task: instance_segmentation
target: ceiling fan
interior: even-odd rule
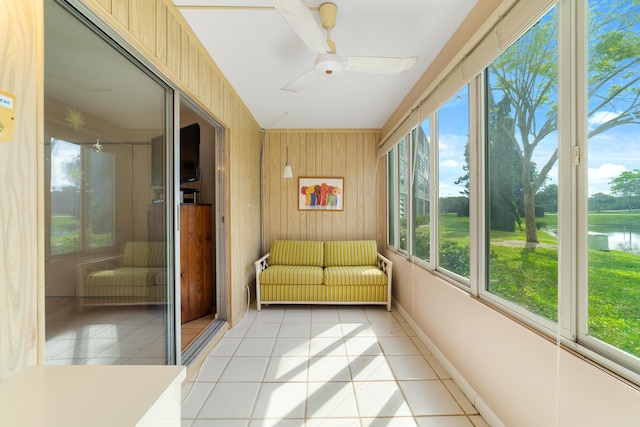
[[[327,75],[336,74],[346,69],[352,71],[383,74],[397,74],[408,70],[418,61],[417,57],[396,58],[392,57],[368,57],[352,56],[344,59],[337,55],[335,43],[330,39],[330,30],[335,27],[337,12],[337,6],[333,3],[323,3],[319,9],[322,26],[327,32],[326,39],[304,0],[272,0],[276,10],[281,14],[311,51],[317,54],[314,67],[308,70],[280,89],[298,93],[319,76],[323,74]]]

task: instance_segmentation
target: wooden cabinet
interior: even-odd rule
[[[212,244],[211,221],[211,205],[201,204],[180,204],[180,231],[181,235],[180,244],[181,310],[181,323],[185,323],[212,313],[214,309],[214,304],[212,274]]]

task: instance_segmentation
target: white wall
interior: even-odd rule
[[[386,255],[394,262],[393,269],[394,297],[415,323],[428,337],[447,360],[462,376],[505,426],[522,427],[576,426],[585,427],[597,427],[612,426],[619,427],[640,425],[640,390],[621,381],[612,375],[565,350],[558,349],[554,343],[507,317],[461,290],[422,268],[415,266],[393,253],[386,251]]]

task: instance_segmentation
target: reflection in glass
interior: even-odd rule
[[[414,254],[417,257],[428,262],[430,258],[430,204],[431,206],[430,177],[430,119],[428,118],[412,132],[413,145],[412,143],[413,171],[412,179],[413,185],[413,218]]]
[[[167,222],[164,185],[168,182],[164,160],[171,133],[166,125],[169,91],[122,52],[99,36],[85,24],[57,3],[45,1],[45,176],[46,200],[45,325],[46,329],[45,364],[165,364],[174,362],[172,330],[167,326],[173,323],[171,260],[173,256],[167,241]],[[154,140],[164,143],[151,147]]]
[[[408,181],[409,175],[409,168],[407,155],[408,145],[407,137],[404,137],[397,146],[398,158],[399,199],[398,200],[399,232],[399,248],[404,251],[406,251],[408,247],[407,232],[408,210],[408,191],[409,185]]]

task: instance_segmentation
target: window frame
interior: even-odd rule
[[[547,3],[520,34],[523,34],[553,8],[557,6],[558,54],[557,124],[558,147],[558,228],[562,233],[562,240],[558,239],[558,322],[554,321],[532,312],[517,304],[491,293],[486,289],[489,257],[488,218],[485,207],[488,202],[488,186],[485,128],[486,68],[472,79],[469,84],[469,186],[470,270],[468,280],[439,266],[438,238],[439,206],[438,106],[434,112],[424,116],[430,118],[431,142],[431,219],[430,262],[402,253],[408,260],[442,278],[449,284],[459,287],[490,306],[563,346],[584,356],[611,371],[635,383],[640,385],[640,358],[588,335],[588,196],[587,191],[588,165],[584,159],[588,151],[587,131],[588,59],[587,54],[589,5],[575,0],[560,0]],[[412,254],[413,230],[408,228],[409,253]],[[511,45],[510,41],[502,47],[502,53]],[[412,138],[413,129],[404,135]]]
[[[90,222],[89,219],[90,211],[89,202],[87,197],[88,189],[88,185],[87,176],[90,174],[89,167],[90,160],[88,155],[92,149],[89,143],[75,142],[53,136],[50,142],[57,141],[78,146],[79,150],[79,163],[81,175],[81,180],[79,184],[78,191],[80,195],[80,199],[78,203],[79,211],[78,215],[79,229],[78,245],[75,250],[58,253],[53,253],[51,234],[47,233],[47,242],[46,249],[47,257],[51,259],[69,257],[74,257],[79,255],[107,253],[113,250],[116,246],[116,232],[115,179],[113,179],[111,187],[112,189],[111,201],[113,202],[111,209],[112,223],[112,231],[111,229],[112,240],[111,245],[92,248],[89,243],[89,234],[87,228]],[[111,174],[111,178],[115,177],[115,155],[111,153],[102,152],[112,157],[110,162]],[[49,217],[48,221],[53,222],[53,212],[48,212]]]

